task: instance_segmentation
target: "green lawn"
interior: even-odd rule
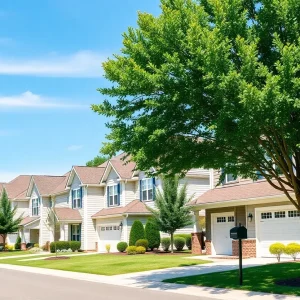
[[[1,251],[0,254],[0,258],[2,257],[17,256],[32,254],[28,251]]]
[[[154,254],[136,255],[125,255],[103,254],[95,254],[81,257],[71,257],[70,259],[57,261],[43,260],[21,262],[17,259],[0,260],[0,264],[9,264],[45,268],[70,271],[95,274],[104,275],[114,275],[151,270],[194,265],[207,263],[210,261],[186,259],[189,255],[158,255]]]
[[[211,287],[222,288],[228,288],[262,292],[280,294],[296,295],[300,297],[300,288],[280,286],[275,284],[275,280],[285,279],[300,278],[300,263],[281,263],[279,264],[274,264],[257,267],[253,267],[244,269],[244,284],[241,288],[238,283],[238,270],[234,271],[221,272],[202,275],[179,278],[164,280],[164,282]]]

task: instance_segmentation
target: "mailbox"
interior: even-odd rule
[[[235,227],[230,230],[230,238],[237,240],[240,239],[247,239],[247,229],[243,226],[240,225],[240,226]]]

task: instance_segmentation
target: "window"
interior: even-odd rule
[[[228,222],[234,222],[234,216],[229,216],[228,218]]]
[[[145,201],[149,201],[154,200],[154,179],[152,178],[145,178],[141,180],[141,200]]]
[[[217,217],[217,223],[222,223],[226,222],[226,217]]]
[[[300,217],[300,212],[296,210],[292,211],[288,211],[288,217],[292,217],[290,218],[296,217]]]
[[[274,216],[276,217],[274,218],[285,218],[285,211],[278,211],[280,212],[275,212]]]
[[[105,227],[101,227],[101,231],[105,231]]]
[[[40,200],[39,198],[35,198],[33,199],[32,200],[32,216],[39,216],[40,212]]]
[[[106,226],[106,231],[111,231],[113,227],[112,226],[108,226],[107,228]]]
[[[80,188],[72,190],[72,208],[82,208],[82,190],[83,189]]]
[[[112,186],[108,186],[107,188],[108,206],[115,206],[119,205],[119,185],[114,185]]]
[[[81,225],[71,225],[71,240],[74,241],[80,241],[81,239]]]
[[[270,212],[264,212],[266,213],[261,213],[261,219],[271,219],[272,217],[272,213]]]

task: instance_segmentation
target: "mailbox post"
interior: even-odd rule
[[[243,285],[243,278],[242,259],[242,241],[243,239],[247,239],[247,229],[243,226],[240,223],[239,226],[235,227],[230,230],[230,238],[237,240],[239,240],[239,284],[242,285]]]

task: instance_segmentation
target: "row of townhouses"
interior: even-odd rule
[[[17,214],[23,216],[20,232],[23,243],[38,243],[43,246],[47,241],[60,240],[74,240],[81,241],[82,249],[87,250],[105,251],[105,245],[110,243],[112,251],[116,251],[116,246],[119,241],[128,241],[130,230],[134,220],[139,219],[145,224],[147,219],[151,215],[146,206],[155,207],[155,196],[154,189],[162,187],[159,178],[147,176],[145,172],[136,170],[134,162],[124,163],[122,154],[109,160],[98,167],[91,167],[75,166],[66,174],[62,176],[20,176],[4,185],[12,203],[18,207]],[[263,257],[270,256],[268,249],[271,243],[280,242],[286,244],[292,242],[300,242],[300,214],[282,192],[274,188],[263,179],[254,182],[251,180],[236,178],[229,174],[225,175],[225,181],[219,186],[220,171],[215,170],[191,169],[181,183],[186,183],[188,195],[193,200],[189,203],[193,211],[195,224],[180,231],[193,234],[192,247],[194,253],[201,253],[199,217],[206,215],[206,237],[205,246],[207,254],[214,255],[238,255],[238,242],[230,239],[229,232],[231,228],[240,224],[248,228],[248,239],[243,241],[243,255],[251,257]],[[14,243],[17,235],[9,235],[9,243]]]
[[[101,252],[105,251],[106,244],[111,244],[111,251],[117,251],[116,246],[118,242],[123,241],[128,242],[130,230],[134,221],[138,219],[145,223],[151,214],[146,206],[154,207],[155,199],[154,190],[162,185],[159,178],[146,176],[145,172],[135,170],[135,162],[124,163],[122,154],[114,157],[98,167],[73,166],[71,171],[61,176],[22,175],[3,185],[13,206],[17,206],[17,216],[23,216],[19,234],[23,243],[37,243],[41,246],[56,240],[70,240],[81,241],[81,249],[86,250],[95,250]],[[195,199],[211,188],[211,171],[202,169],[191,169],[181,183],[186,183],[188,196]],[[18,233],[9,235],[8,243],[14,244]],[[189,233],[193,232],[193,226],[179,230],[183,233]]]

